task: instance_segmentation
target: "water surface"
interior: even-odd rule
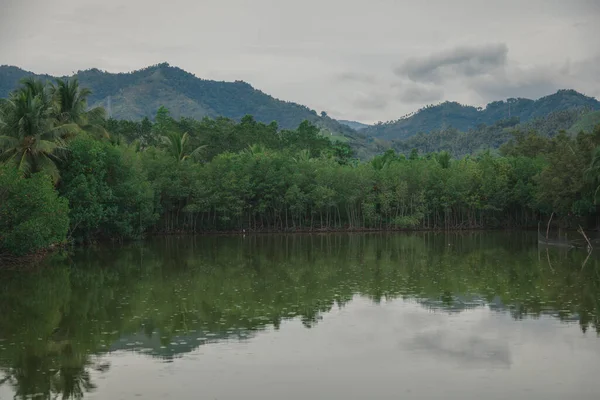
[[[169,399],[591,399],[600,398],[600,320],[600,261],[585,252],[538,248],[535,234],[467,234],[388,234],[282,235],[159,238],[136,244],[80,249],[70,255],[56,255],[33,271],[0,273],[0,398]]]

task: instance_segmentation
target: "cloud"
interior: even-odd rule
[[[508,48],[506,44],[491,44],[483,46],[469,46],[457,47],[450,50],[435,53],[425,57],[408,59],[399,67],[394,69],[395,74],[402,77],[406,76],[416,82],[442,82],[446,77],[453,76],[475,76],[487,73],[505,65],[507,61]]]
[[[559,89],[568,87],[561,84],[562,78],[560,72],[547,69],[542,67],[538,67],[530,70],[521,70],[516,68],[511,71],[476,78],[469,82],[469,87],[487,101],[492,100],[499,100],[511,97],[520,97],[536,99],[555,92]]]
[[[344,82],[350,82],[366,84],[374,84],[378,81],[375,76],[371,74],[358,72],[343,72],[336,75],[335,78],[337,81]]]
[[[471,78],[465,82],[465,86],[477,93],[486,101],[504,99],[510,97],[522,97],[536,99],[553,93],[560,89],[568,89],[575,88],[587,95],[598,96],[600,92],[600,86],[596,84],[590,84],[585,82],[593,82],[593,77],[600,73],[600,57],[596,56],[585,60],[572,63],[568,61],[562,64],[548,65],[534,65],[524,66],[514,63],[492,73]]]
[[[307,0],[303,3],[268,0],[228,0],[225,8],[222,0],[173,0],[169,2],[154,0],[53,0],[0,0],[0,52],[3,62],[37,72],[61,75],[93,67],[114,72],[124,72],[166,61],[205,79],[244,80],[275,97],[303,104],[318,110],[339,110],[334,116],[367,121],[393,120],[431,102],[438,96],[465,104],[482,105],[499,97],[549,94],[556,87],[570,87],[599,97],[598,62],[578,65],[584,60],[598,55],[597,39],[599,31],[600,2],[593,0],[550,1],[544,0],[506,0],[438,2],[381,0],[376,8],[369,2],[354,0]],[[538,66],[543,77],[527,75],[532,66]],[[569,60],[568,71],[552,71]],[[508,86],[505,91],[495,80]],[[423,15],[427,15],[427,24],[423,24]],[[21,29],[33,25],[37,29]]]
[[[353,105],[360,109],[375,110],[383,110],[387,108],[390,102],[389,96],[387,93],[379,92],[371,92],[367,93],[363,92],[358,92],[354,99]]]
[[[410,83],[402,84],[395,85],[401,88],[397,98],[400,101],[404,103],[417,104],[429,103],[436,102],[442,99],[444,95],[444,91],[439,87],[429,85],[425,85]]]
[[[509,368],[512,363],[512,359],[510,349],[506,342],[474,335],[465,336],[461,336],[447,330],[440,329],[432,332],[421,332],[408,343],[407,347],[431,354],[437,358],[442,359],[451,360],[464,367],[482,368],[491,366],[496,367]]]

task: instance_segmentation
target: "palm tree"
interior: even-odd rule
[[[439,151],[441,152],[435,154],[435,159],[440,166],[440,167],[444,169],[448,169],[450,167],[451,159],[451,155],[449,152],[445,151]]]
[[[96,107],[88,109],[87,99],[91,92],[88,88],[81,88],[76,78],[70,80],[56,79],[56,85],[52,85],[51,91],[57,105],[57,113],[56,118],[59,124],[76,124],[83,130],[90,132],[96,136],[108,138],[108,133],[102,125],[106,117],[105,109],[101,107]]]
[[[25,176],[35,172],[45,171],[57,182],[59,177],[58,169],[55,164],[65,146],[64,138],[68,133],[78,130],[77,125],[71,124],[58,125],[55,117],[56,113],[56,108],[48,89],[41,82],[30,79],[22,81],[23,86],[12,93],[9,98],[0,101],[0,162],[13,164]]]
[[[294,162],[299,163],[304,162],[308,162],[312,159],[311,155],[310,150],[306,149],[303,149],[296,153],[296,154],[292,159]]]
[[[249,154],[254,156],[257,155],[266,153],[267,150],[265,146],[261,144],[252,144],[247,147],[247,148],[243,150],[243,153]]]
[[[200,146],[188,153],[187,152],[189,145],[189,137],[188,133],[182,133],[174,131],[168,133],[164,136],[162,136],[163,143],[166,145],[166,151],[179,162],[184,161],[190,157],[194,157],[198,155],[203,149],[207,147],[206,145]]]

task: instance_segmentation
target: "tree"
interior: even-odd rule
[[[106,115],[104,108],[100,107],[88,108],[87,98],[91,94],[91,90],[84,88],[80,88],[78,80],[74,78],[70,80],[56,79],[56,85],[51,86],[51,91],[57,106],[56,115],[57,122],[60,124],[76,124],[82,129],[87,131],[99,137],[108,137],[108,133],[103,126]]]
[[[188,152],[189,144],[189,133],[184,133],[182,134],[176,131],[172,131],[167,133],[163,138],[162,136],[163,142],[166,146],[166,150],[169,155],[178,161],[181,162],[191,157],[197,156],[203,149],[207,147],[206,145],[199,146],[192,150]]]
[[[65,136],[79,129],[77,125],[68,123],[60,125],[56,119],[56,108],[47,86],[43,86],[39,81],[28,80],[22,81],[23,86],[12,93],[9,98],[0,102],[0,162],[13,164],[25,176],[42,171],[50,175],[56,184],[59,178],[59,174],[56,163],[65,147]]]
[[[5,252],[19,256],[34,252],[64,241],[66,237],[69,222],[68,215],[68,204],[65,198],[60,198],[54,188],[50,179],[44,174],[34,174],[28,179],[23,178],[18,170],[9,165],[0,166],[0,255]]]
[[[99,141],[84,133],[70,141],[68,155],[61,164],[62,179],[59,186],[60,194],[70,202],[71,234],[76,241],[87,242],[102,238],[130,239],[139,237],[149,225],[155,222],[157,217],[154,210],[154,193],[139,160],[140,154],[125,146],[116,146],[106,141]]]

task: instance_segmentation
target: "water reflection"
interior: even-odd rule
[[[96,387],[91,376],[100,376],[112,367],[105,356],[113,352],[128,351],[171,362],[203,345],[229,341],[251,341],[261,329],[278,329],[287,320],[300,320],[305,328],[314,328],[325,315],[360,297],[375,305],[397,298],[436,314],[460,315],[466,310],[482,310],[509,315],[513,320],[554,318],[569,324],[578,323],[582,331],[600,332],[600,265],[593,255],[585,264],[586,252],[538,249],[535,235],[523,234],[433,234],[387,235],[379,234],[169,238],[152,239],[143,244],[80,250],[70,255],[58,255],[33,272],[4,272],[0,278],[0,385],[9,386],[16,398],[82,398]],[[456,335],[456,326],[417,330],[418,320],[406,320],[415,334],[401,346],[421,354],[428,353],[464,366],[509,368],[513,360],[507,343],[488,333],[502,330],[502,326],[480,327],[470,335]],[[355,323],[368,324],[368,317]]]

